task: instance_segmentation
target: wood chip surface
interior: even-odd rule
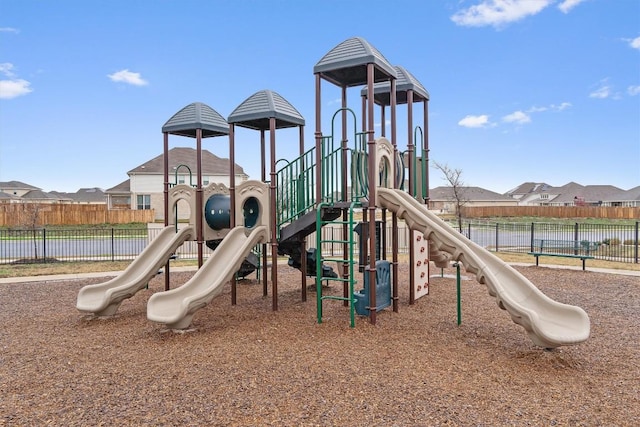
[[[378,313],[376,326],[358,316],[354,330],[349,327],[349,310],[338,301],[325,301],[323,323],[317,324],[315,292],[309,291],[306,303],[301,301],[301,273],[286,266],[278,266],[279,311],[272,311],[270,295],[263,297],[261,283],[249,279],[238,283],[238,304],[232,307],[229,284],[222,295],[195,315],[192,332],[176,333],[146,319],[146,303],[151,294],[164,290],[164,276],[155,277],[149,287],[123,303],[115,317],[100,320],[75,309],[79,288],[106,280],[98,279],[0,284],[0,425],[5,426],[203,426],[640,426],[640,277],[526,266],[517,268],[551,298],[584,308],[591,318],[591,338],[583,344],[546,351],[533,345],[522,327],[515,324],[471,275],[463,271],[462,292],[462,324],[457,326],[455,269],[432,270],[430,294],[408,305],[408,265],[399,264],[400,293],[399,314],[387,309]],[[171,273],[172,288],[186,282],[193,272]],[[342,294],[342,284],[335,283],[323,292]]]

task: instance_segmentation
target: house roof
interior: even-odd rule
[[[591,185],[583,186],[576,183],[572,182],[564,186],[557,188],[558,196],[549,201],[552,203],[573,203],[577,197],[587,203],[594,203],[602,201],[610,195],[619,193],[623,190],[619,188],[611,185]]]
[[[186,106],[173,115],[162,127],[162,132],[183,136],[195,138],[197,129],[201,129],[203,138],[227,135],[229,134],[229,127],[227,122],[217,111],[205,104],[200,102],[196,102]]]
[[[35,200],[61,200],[61,197],[54,194],[48,193],[38,189],[34,190],[30,190],[22,196],[22,199]]]
[[[602,201],[614,202],[629,201],[640,201],[640,186],[638,186],[633,188],[626,191],[621,191],[618,193],[607,196]]]
[[[2,191],[0,191],[0,199],[5,200],[18,200],[21,198],[12,194],[6,193]]]
[[[178,166],[185,165],[190,169],[194,179],[197,174],[197,168],[196,164],[197,158],[195,149],[187,147],[177,147],[169,150],[168,154],[169,172],[171,176]],[[207,150],[202,150],[202,173],[209,175],[229,175],[229,159],[220,158]],[[164,170],[163,153],[134,168],[127,172],[128,175],[147,174],[163,174]],[[236,164],[235,169],[236,175],[246,175],[242,167]],[[189,173],[185,168],[180,168],[179,173]]]
[[[0,189],[7,190],[5,189],[26,190],[39,190],[40,188],[31,185],[18,181],[9,181],[5,182],[0,182]]]
[[[106,193],[129,193],[130,191],[130,179],[128,179],[118,184],[117,185],[106,190]]]
[[[508,196],[478,187],[460,187],[464,199],[468,201],[509,201],[514,202],[514,199]],[[430,188],[429,196],[431,201],[448,201],[454,199],[452,186],[441,186],[431,189]]]
[[[349,87],[367,84],[367,64],[374,64],[374,83],[388,80],[390,78],[398,78],[395,69],[381,53],[381,52],[363,38],[359,37],[355,37],[346,40],[336,46],[323,56],[314,67],[313,72],[336,85]]]
[[[284,98],[276,92],[269,90],[262,90],[252,95],[240,104],[228,117],[228,123],[252,129],[261,130],[266,130],[270,129],[270,119],[275,117],[276,121],[275,125],[277,129],[301,126],[305,126],[305,121],[301,114]]]
[[[554,188],[548,184],[544,183],[526,182],[522,184],[504,194],[513,196],[518,195],[524,195],[534,193],[548,192],[549,189]]]

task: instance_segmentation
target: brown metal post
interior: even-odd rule
[[[398,286],[398,220],[397,215],[394,211],[392,214],[392,264],[393,274],[392,293],[393,311],[398,313],[398,301],[399,297]],[[394,163],[396,160],[398,155],[397,144],[397,118],[396,114],[397,110],[396,80],[392,78],[390,85],[391,93],[391,140],[394,151]],[[393,188],[397,189],[399,185],[398,178],[398,173],[394,167]]]
[[[263,273],[262,277],[263,289],[263,296],[267,296],[268,294],[267,266],[268,262],[267,251],[267,243],[265,242],[262,246],[262,259]],[[261,158],[261,181],[266,183],[266,149],[265,134],[264,130],[260,130]],[[276,218],[270,218],[272,228],[276,226]]]
[[[203,263],[203,203],[202,180],[202,129],[198,128],[196,131],[196,139],[197,147],[196,151],[197,177],[196,200],[196,230],[197,240],[198,262],[199,269]]]
[[[429,177],[429,146],[428,113],[428,98],[423,101],[424,106],[423,110],[424,136],[424,156],[423,161],[425,173],[425,177],[424,182],[426,193],[425,202],[428,208],[430,204]]]
[[[408,144],[408,172],[409,176],[408,183],[409,192],[413,198],[414,197],[415,187],[415,183],[413,178],[414,170],[415,156],[413,136],[413,91],[408,89],[407,94],[407,122]],[[414,250],[413,231],[409,229],[409,289],[409,304],[411,305],[415,303],[415,275],[414,266],[415,261],[413,252]]]
[[[163,177],[164,181],[163,185],[164,205],[164,225],[166,228],[169,224],[169,186],[168,175],[169,171],[168,162],[168,133],[164,131],[163,136]],[[169,291],[170,287],[169,272],[170,262],[171,261],[167,260],[165,266],[165,291]]]
[[[316,206],[321,203],[322,195],[322,170],[321,166],[322,156],[321,150],[322,146],[321,115],[321,79],[320,74],[315,74],[315,125],[316,129],[315,131],[316,163],[315,167],[316,171],[316,186],[315,190]]]
[[[235,126],[233,123],[229,125],[229,182],[230,204],[230,227],[232,230],[235,226],[235,149],[234,151],[235,143]],[[231,280],[231,305],[237,305],[237,283],[235,273]]]
[[[306,237],[302,239],[300,244],[301,258],[301,299],[304,303],[307,299],[306,274],[307,269],[306,248]],[[302,184],[304,185],[303,191],[306,193],[306,184],[307,184],[304,180],[305,176],[304,172],[305,168],[304,158],[301,156],[305,153],[304,146],[304,126],[300,125],[299,128],[299,151],[301,158],[301,162],[300,173],[303,180]],[[298,187],[298,188],[300,192],[301,187]]]
[[[347,175],[348,147],[347,122],[347,87],[343,85],[341,92],[342,122],[341,131],[342,135],[341,142],[341,160],[342,164],[341,173],[341,201],[346,203],[347,199],[348,178]],[[347,235],[350,231],[347,223],[349,214],[346,208],[342,212],[343,226],[342,224],[343,240],[343,261],[347,259],[349,248],[347,241]],[[349,305],[349,284],[345,279],[343,282],[343,297],[346,299],[342,302],[345,307]],[[342,262],[342,278],[346,279],[349,277],[348,262]]]
[[[275,117],[271,117],[269,122],[270,128],[270,167],[271,171],[270,178],[270,214],[271,218],[276,218],[276,172],[275,168],[276,160],[275,141],[276,121]],[[272,227],[271,232],[271,248],[272,266],[271,270],[272,282],[272,307],[273,311],[278,311],[277,280],[277,231],[275,227]]]
[[[376,238],[375,229],[376,225],[375,221],[376,207],[376,188],[377,182],[376,178],[378,165],[376,163],[376,146],[374,136],[374,98],[373,94],[374,84],[374,64],[370,62],[367,66],[367,92],[369,95],[367,99],[367,139],[368,165],[368,188],[369,200],[368,204],[369,216],[369,277],[369,315],[371,324],[376,324],[376,279],[375,258]]]

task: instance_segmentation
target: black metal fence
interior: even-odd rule
[[[0,264],[33,262],[80,261],[113,261],[134,259],[161,230],[146,227],[134,228],[114,228],[100,229],[82,229],[72,228],[64,229],[0,230]],[[473,221],[463,223],[463,234],[476,243],[491,251],[525,253],[532,251],[533,239],[546,239],[576,241],[586,241],[599,243],[598,249],[591,254],[598,259],[630,263],[640,263],[639,240],[640,221],[629,225],[577,223],[573,224],[535,223],[505,223]],[[197,259],[197,242],[188,241],[175,251],[180,259]],[[399,235],[399,252],[408,253],[409,231],[402,223]],[[324,230],[322,232],[335,234],[334,239],[338,240],[342,231],[341,229]],[[391,238],[390,223],[387,223],[386,242],[390,246]],[[311,235],[307,240],[310,244],[316,241]],[[339,252],[341,248],[334,248]]]
[[[533,241],[537,239],[552,240],[563,240],[577,242],[592,242],[598,244],[598,248],[590,254],[598,259],[628,263],[639,263],[639,240],[640,222],[637,221],[633,224],[595,224],[583,223],[565,224],[543,223],[507,223],[472,221],[463,223],[463,234],[471,240],[492,251],[499,252],[508,252],[525,253],[533,251]]]

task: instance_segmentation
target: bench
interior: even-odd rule
[[[598,249],[600,244],[596,242],[592,242],[585,240],[580,241],[575,240],[533,239],[532,250],[527,254],[535,256],[537,267],[539,264],[539,256],[550,256],[572,258],[577,258],[582,260],[582,269],[585,270],[585,265],[586,259],[594,259],[592,253]]]

